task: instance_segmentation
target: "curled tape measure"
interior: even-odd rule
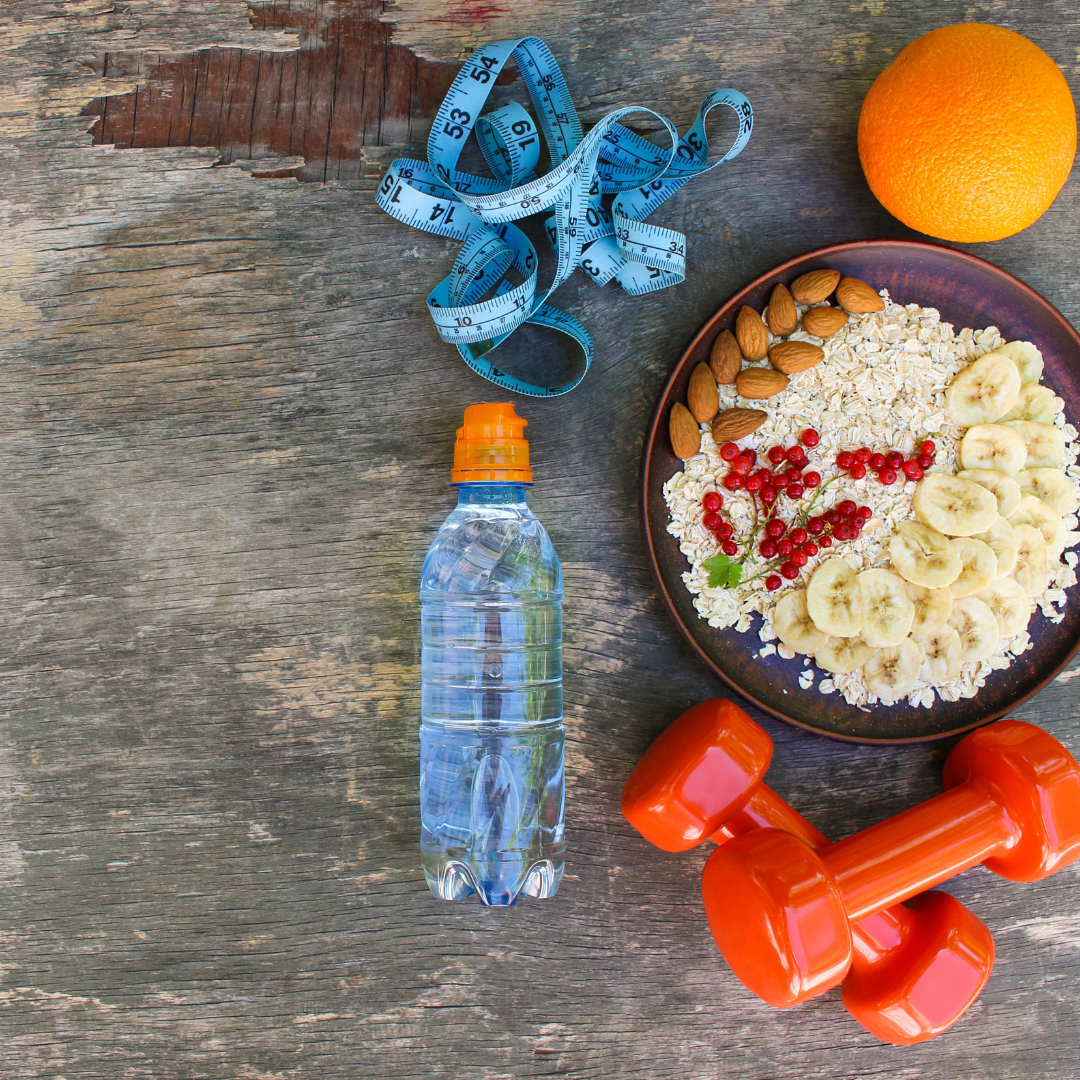
[[[393,162],[375,194],[378,205],[396,219],[423,230],[464,242],[451,272],[428,296],[427,305],[442,339],[455,345],[471,369],[502,387],[524,395],[548,397],[567,393],[582,380],[592,360],[592,342],[581,323],[545,302],[578,266],[600,286],[614,279],[631,295],[640,295],[681,282],[685,275],[685,237],[677,231],[648,224],[644,219],[690,179],[740,154],[750,136],[754,119],[749,101],[735,90],[718,90],[705,98],[690,129],[681,139],[669,120],[650,109],[635,105],[610,112],[585,135],[556,61],[542,40],[531,37],[488,44],[472,55],[456,77],[436,117],[428,140],[428,162],[402,158]],[[525,322],[558,330],[576,341],[585,358],[579,375],[564,386],[541,386],[519,380],[498,369],[485,357]],[[537,176],[541,135],[528,111],[514,103],[479,117],[497,76],[511,56],[517,63],[535,110],[551,162],[550,172]],[[541,212],[551,212],[544,225],[558,262],[552,283],[542,295],[538,290],[536,250],[514,221]],[[704,121],[719,104],[732,108],[739,120],[738,133],[728,153],[710,164]],[[647,114],[661,123],[670,140],[670,150],[661,149],[619,123],[630,114]],[[473,131],[493,179],[457,171],[456,166],[463,146]]]

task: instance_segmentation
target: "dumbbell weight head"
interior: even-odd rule
[[[778,829],[764,829],[739,836],[717,848],[707,860],[701,882],[707,918],[715,941],[738,979],[761,999],[778,1008],[792,1007],[841,983],[853,962],[850,924],[839,889],[816,853],[800,840]]]
[[[957,744],[945,762],[943,779],[946,790],[968,783],[985,790],[994,802],[1007,808],[1010,817],[1018,827],[1019,837],[1011,847],[985,860],[986,868],[1012,881],[1027,882],[1039,880],[1080,858],[1080,765],[1059,742],[1042,729],[1020,721],[1006,720],[976,731]]]
[[[622,794],[622,813],[648,841],[671,853],[690,849],[714,833],[736,811],[767,771],[772,755],[772,742],[765,730],[751,720],[743,710],[728,700],[714,698],[703,702],[684,713],[655,739],[635,768]]]
[[[984,924],[953,896],[939,891],[928,891],[891,910],[908,912],[909,932],[901,944],[879,960],[860,962],[857,956],[842,984],[842,998],[846,1008],[857,1021],[878,1037],[893,1044],[908,1045],[924,1040],[947,1029],[956,1021],[958,1002],[965,1008],[979,996],[993,967],[995,952],[993,938]]]

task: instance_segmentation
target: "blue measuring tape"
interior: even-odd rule
[[[456,346],[464,361],[479,374],[506,389],[528,396],[551,397],[571,391],[587,373],[594,351],[588,334],[579,322],[546,302],[578,266],[599,286],[615,279],[630,295],[640,295],[681,282],[685,276],[685,235],[647,223],[645,218],[694,177],[738,156],[750,138],[754,118],[749,101],[735,90],[718,90],[705,98],[691,127],[681,139],[669,119],[643,106],[624,107],[607,114],[585,135],[558,65],[542,40],[532,37],[488,44],[472,55],[456,77],[436,117],[427,144],[428,161],[395,159],[377,189],[376,202],[391,216],[416,228],[464,242],[450,274],[428,295],[427,304],[441,338]],[[485,357],[524,323],[549,327],[571,337],[581,348],[585,361],[576,379],[556,387],[523,382],[496,367]],[[479,116],[499,72],[511,57],[520,68],[550,156],[551,170],[537,177],[541,135],[528,111],[516,103]],[[544,225],[558,262],[552,283],[542,294],[538,289],[538,257],[532,242],[511,222],[552,210]],[[734,110],[739,130],[730,149],[721,159],[709,163],[705,120],[720,105]],[[670,140],[670,150],[663,150],[619,123],[631,114],[647,114],[661,123]],[[493,179],[458,171],[456,166],[469,134],[474,132]]]

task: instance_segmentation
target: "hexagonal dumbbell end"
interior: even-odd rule
[[[718,697],[698,704],[675,720],[648,748],[626,784],[621,805],[626,818],[651,842],[668,851],[683,851],[711,837],[718,845],[760,828],[781,828],[814,848],[826,847],[828,840],[761,781],[772,755],[772,741],[742,708]],[[934,893],[870,916],[851,928],[853,951],[851,969],[843,985],[845,1004],[862,1025],[884,1041],[905,1045],[930,1038],[954,1024],[978,996],[993,966],[994,944],[984,924],[948,894]],[[794,1004],[791,988],[777,995],[774,1004]]]
[[[772,829],[744,834],[717,849],[709,859],[703,875],[706,910],[713,935],[736,975],[764,1000],[780,1006],[797,1004],[836,985],[846,976],[854,958],[851,925],[895,905],[979,862],[1013,880],[1037,880],[1080,858],[1080,768],[1067,750],[1047,733],[1028,724],[1008,719],[971,734],[955,747],[945,765],[946,793],[817,852],[787,833]],[[935,948],[944,948],[941,976],[958,961],[977,972],[981,963],[946,907],[929,913],[922,930],[933,933],[934,920],[940,921]],[[874,997],[870,985],[854,988],[851,997],[857,1007],[871,1008]]]

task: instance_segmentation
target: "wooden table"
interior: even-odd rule
[[[705,852],[666,856],[648,848],[618,814],[621,785],[648,742],[688,705],[720,691],[665,619],[645,565],[636,520],[637,459],[646,418],[663,377],[695,329],[737,287],[785,257],[843,238],[911,235],[871,197],[858,166],[854,129],[864,91],[905,42],[936,26],[973,17],[1006,23],[1046,47],[1076,86],[1080,12],[1075,4],[676,2],[425,0],[278,3],[250,10],[239,0],[19,0],[0,29],[0,144],[4,160],[2,489],[2,725],[0,729],[0,1071],[7,1078],[279,1080],[372,1077],[819,1077],[1062,1078],[1076,1076],[1080,942],[1076,866],[1038,885],[1012,885],[977,867],[947,885],[993,928],[999,956],[986,992],[953,1032],[914,1049],[883,1047],[848,1018],[835,991],[788,1014],[768,1009],[733,979],[708,936],[697,883]],[[638,300],[574,277],[557,299],[593,332],[598,358],[582,387],[561,401],[523,401],[538,479],[531,501],[565,562],[569,873],[557,898],[502,911],[442,903],[427,895],[417,853],[418,573],[424,550],[455,498],[448,482],[453,433],[466,403],[499,397],[436,338],[423,301],[458,246],[393,223],[371,200],[377,177],[407,139],[414,154],[455,66],[477,43],[530,33],[546,39],[588,124],[617,104],[647,103],[685,127],[709,89],[734,85],[754,102],[756,131],[740,159],[686,187],[656,219],[689,233],[689,281]],[[827,833],[844,834],[937,793],[946,744],[876,748],[836,744],[763,719],[777,746],[771,781]],[[1073,179],[1044,218],[1018,237],[970,249],[1017,274],[1078,322],[1080,187]],[[1016,711],[1080,747],[1076,667]]]

